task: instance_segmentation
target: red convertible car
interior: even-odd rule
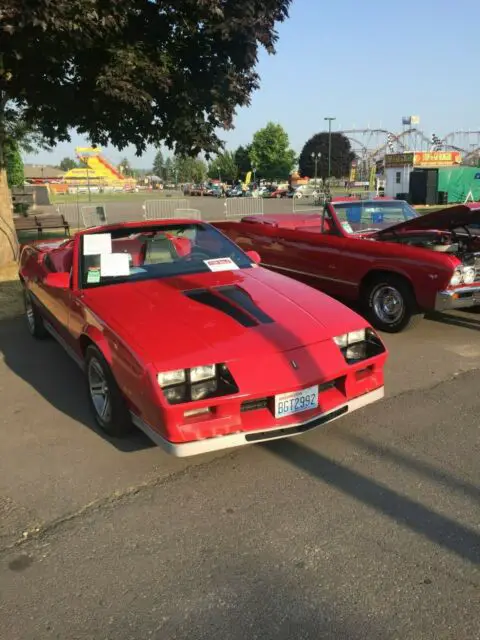
[[[365,320],[335,300],[302,284],[257,266],[260,258],[255,252],[245,253],[211,225],[192,220],[165,220],[156,222],[130,223],[88,229],[65,241],[37,243],[22,248],[19,274],[24,287],[26,314],[31,335],[38,337],[51,333],[86,372],[89,401],[99,426],[113,437],[127,433],[133,423],[173,455],[187,456],[229,447],[295,435],[324,424],[383,397],[383,369],[387,353],[380,339]]]
[[[331,295],[347,301],[360,301],[367,319],[377,328],[389,332],[399,332],[422,317],[426,310],[444,311],[451,309],[472,307],[480,304],[480,236],[476,229],[480,220],[480,209],[471,206],[459,205],[421,216],[404,201],[380,199],[362,201],[349,199],[329,202],[321,213],[248,216],[238,221],[219,222],[215,225],[245,250],[256,250],[261,254],[263,265],[314,286]]]

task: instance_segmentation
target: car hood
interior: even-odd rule
[[[437,230],[451,230],[460,227],[480,223],[480,209],[474,209],[465,205],[457,205],[452,207],[448,207],[440,210],[425,214],[383,229],[377,233],[377,237],[394,232],[404,231]]]
[[[248,269],[110,285],[85,291],[84,302],[95,316],[129,345],[144,361],[179,368],[196,363],[226,362],[247,357],[258,359],[271,352],[282,352],[318,342],[367,325],[357,314],[325,295],[296,282],[258,267]]]

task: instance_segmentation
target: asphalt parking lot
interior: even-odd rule
[[[106,199],[96,198],[91,203],[85,202],[81,203],[77,206],[74,202],[64,205],[58,205],[60,210],[73,227],[83,226],[82,219],[82,208],[95,206],[97,204],[104,204],[107,216],[108,222],[120,222],[132,220],[142,220],[144,213],[143,206],[145,202],[150,202],[156,198],[143,196],[140,192],[137,198],[123,202],[119,201],[110,202]],[[224,219],[226,211],[226,199],[201,196],[186,197],[188,208],[200,210],[203,219],[208,221]],[[263,207],[264,213],[291,213],[293,209],[293,199],[267,199],[241,198],[236,200],[244,201],[245,213],[258,212],[258,207]],[[308,202],[297,201],[296,208],[307,211],[317,210]],[[185,200],[180,194],[179,198],[170,198],[172,200]],[[158,196],[161,201],[166,202],[170,199]],[[185,203],[179,203],[183,209]],[[232,200],[228,206],[232,207]]]
[[[47,638],[110,639],[167,638],[434,638],[471,639],[480,637],[480,489],[479,454],[480,314],[463,313],[430,317],[409,333],[385,337],[391,352],[387,373],[387,399],[301,438],[185,460],[168,457],[140,434],[120,443],[100,436],[87,409],[82,374],[53,340],[35,343],[19,320],[0,323],[0,390],[3,439],[0,473],[0,617],[5,638],[11,640]]]

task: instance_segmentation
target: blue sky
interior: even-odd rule
[[[324,116],[335,116],[334,129],[380,127],[399,132],[403,115],[420,115],[420,129],[430,135],[433,131],[441,136],[458,129],[480,129],[480,91],[477,68],[479,54],[480,4],[477,0],[389,0],[339,0],[332,2],[321,0],[293,0],[289,21],[279,26],[279,39],[276,57],[261,53],[258,68],[261,78],[261,88],[253,95],[251,106],[238,112],[234,130],[223,135],[229,149],[250,141],[254,132],[271,120],[281,123],[289,134],[292,147],[298,151],[311,135],[324,129]],[[50,152],[42,152],[37,156],[27,156],[24,161],[54,164],[66,156],[74,157],[74,147],[89,143],[73,134],[71,143],[60,144]],[[117,150],[109,147],[104,153],[116,164],[126,155],[134,167],[151,168],[154,152],[151,148],[140,158],[135,158],[134,149]]]

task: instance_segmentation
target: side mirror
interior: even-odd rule
[[[44,280],[44,285],[54,288],[65,289],[69,288],[70,284],[70,272],[53,272],[47,274]]]
[[[247,255],[254,263],[259,264],[261,261],[261,257],[258,252],[250,250],[246,252]]]

